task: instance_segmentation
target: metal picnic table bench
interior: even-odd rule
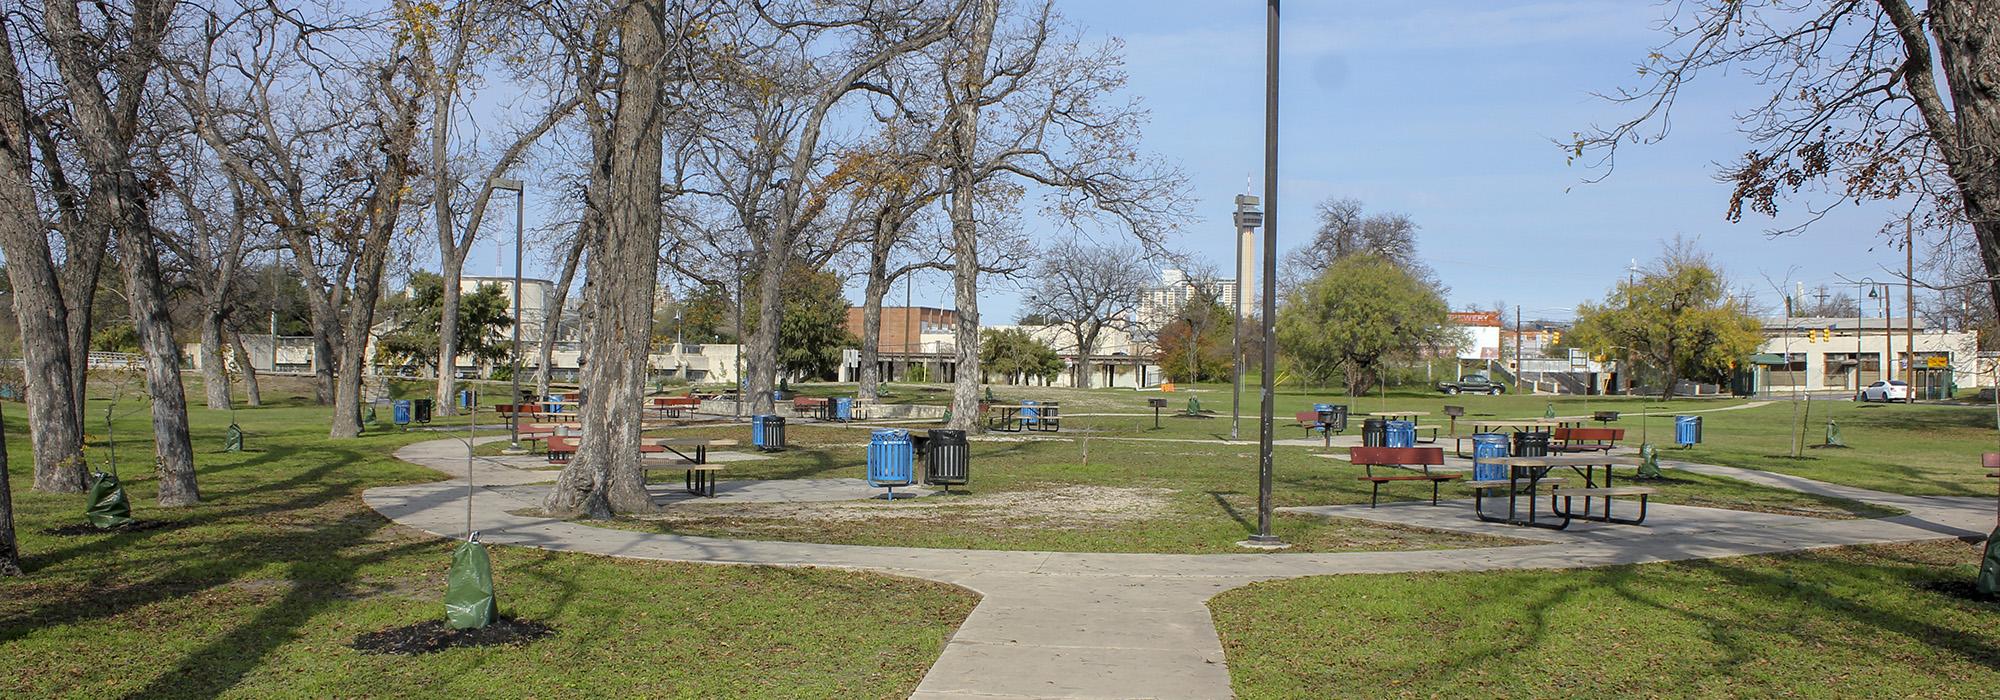
[[[642,441],[642,468],[647,471],[666,469],[684,469],[684,488],[688,493],[711,498],[715,496],[716,477],[725,467],[707,463],[707,449],[712,446],[733,446],[738,444],[736,440],[686,437],[670,438],[647,438]],[[643,457],[649,446],[657,448],[656,452],[670,452],[679,458]],[[679,448],[693,447],[693,455],[682,452]]]
[[[1634,486],[1619,487],[1613,485],[1613,467],[1618,466],[1640,466],[1644,463],[1638,456],[1606,455],[1591,456],[1494,457],[1488,462],[1507,466],[1509,471],[1508,479],[1466,482],[1474,489],[1475,514],[1480,520],[1554,529],[1565,529],[1573,518],[1616,524],[1641,524],[1646,519],[1649,496],[1658,492],[1658,488]],[[1508,514],[1504,518],[1485,514],[1483,503],[1485,492],[1504,488],[1508,494]],[[1639,512],[1637,518],[1619,518],[1612,515],[1612,505],[1616,497],[1638,496]],[[1585,488],[1563,488],[1561,479],[1546,476],[1550,470],[1568,466],[1585,480]],[[1536,501],[1543,485],[1550,485],[1550,514],[1561,519],[1558,524],[1538,520]],[[1517,502],[1525,480],[1529,501],[1528,516],[1525,521],[1518,517]],[[1602,515],[1593,515],[1592,498],[1604,499]],[[1600,466],[1604,468],[1604,484],[1598,486],[1593,471]],[[1579,514],[1573,507],[1573,498],[1584,498],[1584,510]]]
[[[1016,403],[990,404],[985,406],[987,411],[1000,414],[988,419],[988,428],[995,430],[1018,431],[1025,430],[1037,430],[1049,432],[1056,432],[1060,430],[1059,402],[1045,402],[1031,403]]]

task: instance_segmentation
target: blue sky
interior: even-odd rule
[[[1369,209],[1407,212],[1421,227],[1419,248],[1447,286],[1454,307],[1520,304],[1529,316],[1563,317],[1580,301],[1602,296],[1635,257],[1645,262],[1676,234],[1698,238],[1740,285],[1770,293],[1763,277],[1832,284],[1902,266],[1901,252],[1881,244],[1876,230],[1890,214],[1884,206],[1838,212],[1801,237],[1769,238],[1774,221],[1759,217],[1732,225],[1723,218],[1730,186],[1714,180],[1715,164],[1747,149],[1732,114],[1758,97],[1749,81],[1718,73],[1687,95],[1666,143],[1621,149],[1617,171],[1603,183],[1585,184],[1593,172],[1567,164],[1553,141],[1590,125],[1616,121],[1625,111],[1589,94],[1632,82],[1632,64],[1662,37],[1651,28],[1663,9],[1647,2],[1293,2],[1286,5],[1281,58],[1280,249],[1289,249],[1312,235],[1312,206],[1327,195],[1360,198]],[[1262,2],[1071,0],[1060,8],[1093,35],[1124,40],[1132,91],[1153,110],[1146,147],[1180,162],[1192,180],[1203,216],[1179,235],[1182,247],[1230,265],[1228,209],[1249,175],[1261,181],[1264,15]],[[983,310],[1011,317],[1011,300],[995,299]]]
[[[1755,85],[1738,76],[1710,75],[1684,95],[1666,143],[1623,148],[1617,171],[1600,184],[1584,183],[1596,172],[1568,165],[1554,140],[1629,113],[1590,94],[1632,83],[1634,62],[1663,37],[1651,27],[1663,10],[1651,2],[1601,0],[1530,2],[1424,0],[1420,2],[1289,2],[1283,31],[1279,247],[1288,250],[1311,237],[1313,204],[1328,196],[1355,197],[1372,210],[1404,211],[1420,225],[1420,251],[1448,287],[1454,308],[1520,304],[1528,317],[1567,318],[1578,302],[1603,296],[1635,257],[1644,262],[1677,234],[1696,239],[1723,264],[1737,285],[1777,304],[1765,277],[1839,286],[1842,279],[1890,279],[1884,268],[1901,268],[1902,253],[1881,240],[1876,230],[1894,213],[1881,205],[1837,211],[1801,237],[1770,238],[1765,231],[1792,221],[1753,217],[1732,225],[1723,218],[1730,186],[1715,180],[1716,164],[1748,149],[1732,115],[1759,98]],[[1130,93],[1144,100],[1153,113],[1144,146],[1180,164],[1190,177],[1200,216],[1177,235],[1178,247],[1230,267],[1230,200],[1262,172],[1264,2],[1202,0],[1063,0],[1059,9],[1093,39],[1124,41]],[[1019,293],[995,283],[981,299],[986,323],[1008,323],[1019,311]],[[928,273],[915,284],[917,304],[951,306],[948,282],[942,273]],[[496,236],[473,256],[472,270],[486,272]],[[1040,231],[1053,241],[1069,232],[1045,223]],[[530,263],[528,273],[554,276],[545,264]]]

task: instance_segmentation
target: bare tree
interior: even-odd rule
[[[463,0],[439,9],[434,33],[417,32],[412,54],[415,73],[431,104],[429,173],[433,222],[444,280],[441,313],[447,319],[458,317],[462,294],[460,280],[467,257],[485,219],[493,189],[486,185],[517,165],[533,145],[577,109],[586,93],[574,92],[575,85],[559,78],[533,97],[541,104],[530,112],[539,115],[518,129],[502,149],[491,155],[482,179],[467,184],[459,176],[459,164],[473,156],[454,157],[454,147],[476,149],[454,143],[455,105],[476,95],[483,57],[500,50],[514,66],[544,65],[538,43],[515,47],[494,46],[495,39],[512,33],[495,29],[517,20],[508,4]],[[455,411],[455,366],[461,343],[455,323],[440,324],[435,398],[440,411],[447,416]],[[470,184],[470,205],[461,213],[458,194]],[[516,85],[532,81],[526,71],[517,71]],[[523,34],[542,26],[519,26]],[[579,86],[595,92],[595,84]]]
[[[834,189],[844,187],[849,174],[843,169],[824,170],[827,152],[822,150],[823,128],[837,105],[849,94],[875,88],[863,80],[899,57],[926,48],[947,36],[953,13],[934,11],[932,0],[843,0],[836,2],[801,0],[794,2],[755,4],[758,14],[778,36],[766,45],[768,50],[789,49],[790,56],[774,63],[809,76],[799,90],[796,116],[779,123],[796,127],[778,132],[788,137],[771,172],[780,174],[770,190],[770,199],[750,228],[755,249],[754,292],[756,323],[749,333],[745,363],[752,410],[767,413],[772,405],[771,391],[777,369],[777,347],[784,283],[793,261],[802,257],[800,247]]]
[[[616,10],[616,102],[594,184],[600,181],[602,231],[588,243],[584,383],[590,389],[581,411],[585,431],[574,459],[562,471],[544,503],[550,513],[567,516],[609,517],[615,513],[641,513],[653,509],[639,464],[640,421],[636,407],[644,397],[653,295],[660,264],[662,215],[660,186],[668,117],[688,112],[685,96],[668,91],[669,81],[678,86],[692,71],[686,60],[705,42],[706,10],[674,2],[662,4],[640,0],[629,0]]]
[[[1111,99],[1125,84],[1119,45],[1115,41],[1093,49],[1059,30],[1052,6],[1045,1],[1007,12],[999,0],[976,0],[964,27],[945,43],[935,64],[944,106],[942,158],[947,180],[947,203],[952,232],[954,291],[958,309],[956,382],[953,389],[952,428],[972,429],[977,425],[979,342],[978,290],[983,238],[978,210],[1006,206],[1033,188],[1041,193],[1048,215],[1075,224],[1109,221],[1151,250],[1161,250],[1160,239],[1186,219],[1185,177],[1173,166],[1139,153],[1136,142],[1148,114],[1136,101]]]
[[[1721,174],[1736,185],[1725,215],[1734,222],[1747,210],[1776,216],[1780,200],[1806,199],[1806,221],[1776,233],[1802,231],[1839,205],[1875,200],[1912,200],[1922,228],[1948,233],[1970,231],[1985,273],[1989,302],[2000,297],[2000,213],[2000,91],[1992,90],[1993,76],[2000,71],[2000,6],[1989,0],[1933,0],[1919,10],[1906,0],[1848,0],[1805,2],[1740,2],[1733,0],[1679,0],[1661,25],[1669,37],[1638,65],[1642,84],[1608,95],[1615,102],[1636,106],[1640,113],[1628,121],[1580,133],[1564,146],[1574,158],[1594,153],[1597,165],[1609,168],[1621,142],[1650,143],[1665,139],[1681,91],[1704,73],[1733,72],[1751,75],[1769,94],[1746,106],[1741,120],[1752,148]],[[1823,189],[1826,201],[1811,201],[1808,191]],[[1893,221],[1900,234],[1903,215]]]
[[[1076,344],[1077,364],[1072,378],[1076,387],[1092,387],[1091,357],[1103,332],[1108,329],[1132,329],[1140,290],[1147,282],[1143,268],[1134,263],[1144,257],[1134,246],[1086,246],[1072,241],[1061,244],[1044,252],[1034,270],[1028,308],[1067,330]]]
[[[227,327],[236,308],[239,278],[247,256],[258,251],[251,240],[257,223],[245,202],[240,182],[214,176],[213,161],[197,138],[182,138],[171,145],[178,151],[162,158],[163,189],[171,194],[170,205],[155,213],[162,221],[157,227],[158,241],[176,256],[198,299],[200,351],[206,407],[211,410],[225,410],[231,407],[229,376],[224,358],[226,345],[232,336]],[[228,202],[228,208],[217,217],[204,202]]]
[[[184,56],[168,63],[177,101],[191,116],[196,131],[251,196],[269,225],[281,234],[302,279],[313,321],[318,395],[334,402],[331,437],[359,436],[365,356],[390,249],[406,202],[420,138],[419,119],[428,101],[411,66],[412,39],[423,30],[408,25],[424,16],[419,9],[400,1],[386,16],[337,18],[334,24],[362,35],[343,45],[343,58],[334,61],[313,43],[330,30],[300,18],[296,10],[272,11],[260,5],[210,14],[199,41]]]
[[[1312,279],[1340,258],[1359,253],[1370,253],[1393,263],[1428,282],[1435,282],[1435,275],[1421,260],[1417,252],[1417,225],[1405,214],[1394,212],[1365,214],[1362,203],[1357,199],[1328,197],[1315,205],[1319,226],[1310,242],[1286,256],[1287,275],[1300,283]]]
[[[76,398],[83,385],[72,378],[72,366],[81,364],[83,356],[70,353],[68,307],[64,292],[64,278],[57,267],[49,239],[50,224],[36,195],[36,136],[46,133],[46,123],[31,108],[20,71],[20,57],[13,43],[12,14],[0,13],[0,209],[0,249],[4,249],[17,319],[21,333],[29,431],[34,453],[34,489],[43,491],[82,492],[88,479],[82,453],[81,413]],[[65,194],[62,210],[70,217],[80,216],[73,189],[50,187],[54,191]],[[52,182],[61,179],[58,170],[45,172]]]
[[[943,265],[937,254],[944,246],[928,246],[933,255],[907,254],[901,261],[896,257],[908,248],[904,245],[920,227],[915,220],[943,194],[931,160],[932,131],[904,127],[899,120],[891,119],[882,135],[882,149],[875,151],[865,174],[861,176],[855,205],[863,211],[861,218],[867,231],[857,396],[866,399],[878,398],[880,382],[880,341],[883,300],[893,283],[921,269],[943,269]]]
[[[44,5],[44,37],[65,92],[70,132],[90,182],[89,222],[112,229],[122,255],[127,299],[145,356],[159,478],[158,502],[165,506],[189,505],[199,501],[187,424],[185,395],[179,371],[179,349],[175,341],[150,213],[148,187],[141,181],[136,142],[148,128],[152,114],[147,111],[146,83],[159,64],[159,47],[168,30],[175,3],[170,0],[135,0],[128,14],[103,6],[87,25],[76,3],[51,0]],[[91,49],[100,46],[117,46],[109,51]]]

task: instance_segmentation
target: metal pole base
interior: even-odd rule
[[[518,444],[514,444],[500,451],[504,455],[522,455],[529,454],[529,451]]]
[[[1236,543],[1240,547],[1263,550],[1280,550],[1289,548],[1293,545],[1283,542],[1275,536],[1252,535],[1250,538]]]

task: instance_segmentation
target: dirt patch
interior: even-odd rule
[[[2000,597],[1981,593],[1973,580],[1965,579],[1945,579],[1943,580],[1925,580],[1913,582],[1912,586],[1918,589],[1961,600],[1991,605],[2000,604]]]
[[[176,527],[178,523],[171,521],[136,520],[108,528],[100,528],[87,523],[40,529],[41,534],[53,536],[67,537],[138,532]]]
[[[1121,524],[1155,518],[1165,513],[1176,490],[1161,488],[1090,486],[1067,486],[1045,491],[1017,491],[976,495],[937,495],[920,499],[897,501],[729,504],[686,503],[644,520],[669,524],[705,521],[719,518],[829,524],[892,520],[925,520],[946,517],[969,524],[996,526],[1019,526],[1079,528]]]
[[[453,630],[439,620],[430,620],[412,625],[359,635],[349,646],[364,653],[411,655],[421,655],[456,647],[521,646],[555,634],[554,628],[538,622],[501,617],[482,629]]]

